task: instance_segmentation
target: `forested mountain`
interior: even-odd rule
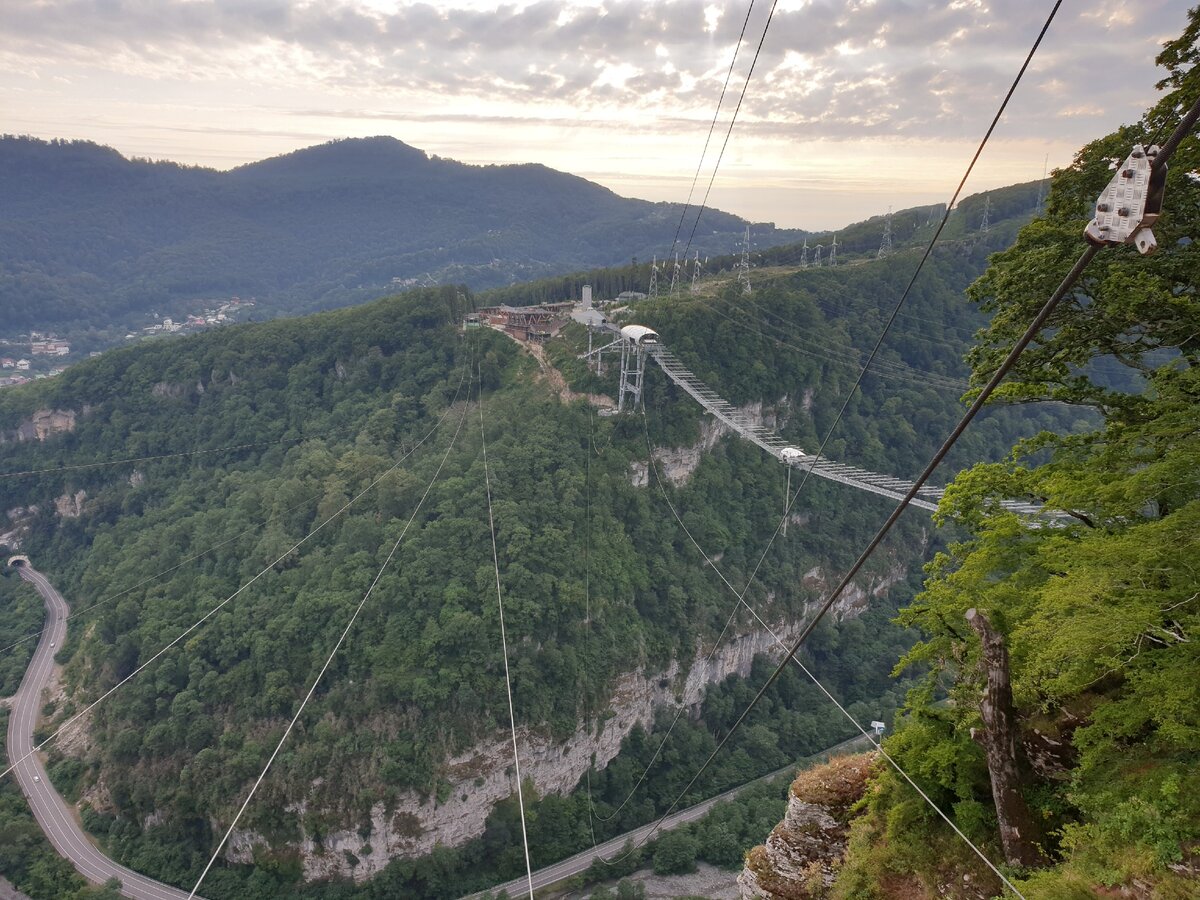
[[[381,851],[397,810],[419,822],[470,798],[477,785],[446,761],[492,742],[507,722],[487,526],[477,404],[481,379],[518,723],[550,748],[601,741],[627,674],[644,673],[669,696],[684,689],[668,673],[714,645],[732,609],[728,594],[675,524],[653,477],[641,487],[648,447],[701,447],[700,410],[658,375],[649,376],[646,417],[599,418],[582,399],[565,403],[526,353],[504,335],[457,328],[473,297],[468,287],[417,291],[350,310],[251,325],[108,352],[55,378],[0,395],[6,472],[238,446],[219,452],[0,479],[0,508],[14,511],[25,548],[81,608],[62,653],[70,697],[52,711],[58,720],[128,674],[264,567],[271,568],[197,632],[94,710],[84,739],[56,757],[55,780],[84,804],[84,821],[121,861],[188,887],[233,812],[447,451],[446,466],[352,635],[242,823],[257,865],[217,869],[203,890],[208,897],[293,896],[301,872],[350,872]],[[764,270],[750,299],[725,278],[691,295],[634,308],[706,380],[737,403],[765,406],[789,440],[811,448],[830,423],[884,312],[906,283],[919,254],[909,252],[840,269]],[[952,423],[968,371],[960,357],[983,318],[961,293],[1016,230],[1011,218],[986,235],[940,247],[829,452],[847,461],[910,476]],[[640,823],[668,804],[747,698],[751,683],[736,678],[709,691],[695,722],[685,716],[630,803],[622,806],[658,743],[637,728],[591,784],[604,821],[590,822],[587,795],[546,796],[531,807],[535,865]],[[806,658],[859,717],[887,716],[900,697],[888,674],[913,637],[887,621],[916,588],[915,567],[937,542],[925,513],[911,513],[861,585],[861,598],[814,640]],[[744,583],[777,525],[786,478],[777,461],[734,437],[708,439],[688,480],[662,488],[733,584]],[[749,596],[769,622],[794,622],[886,514],[887,501],[824,482],[809,483],[786,540],[774,542]],[[813,687],[784,678],[729,753],[696,787],[693,797],[738,783],[852,733]],[[522,865],[512,802],[499,803],[480,836],[418,860],[397,860],[362,889],[380,896],[452,896],[516,874]],[[992,416],[965,441],[959,464],[998,456],[1019,436],[1073,425],[1051,407]],[[571,330],[546,349],[576,391],[613,391],[616,375],[594,376],[575,357],[583,336]],[[391,474],[294,551],[295,544],[383,474],[442,419],[441,427]],[[39,409],[61,413],[46,441],[12,441]],[[6,581],[2,603],[27,618],[28,594]],[[338,879],[305,890],[340,897],[351,889]],[[749,615],[736,616],[734,635],[758,634]]]
[[[462,283],[478,288],[661,254],[680,216],[681,206],[625,198],[586,180],[538,165],[475,166],[432,156],[389,137],[335,141],[225,172],[122,157],[113,149],[81,141],[45,141],[7,135],[0,139],[0,333],[12,335],[31,329],[60,331],[94,349],[118,341],[129,328],[152,324],[151,313],[180,319],[213,298],[256,297],[256,316],[291,314],[346,305],[395,291],[394,281]],[[710,209],[695,245],[702,255],[731,252],[746,224],[739,218]],[[760,247],[787,242],[800,234],[757,224],[754,237]]]
[[[995,399],[1011,409],[1057,403],[1088,414],[1093,424],[1073,434],[1050,432],[1017,444],[1003,462],[976,465],[956,478],[938,516],[962,536],[929,563],[924,589],[898,619],[923,635],[896,671],[926,673],[885,747],[901,767],[1029,900],[1104,897],[1177,898],[1197,896],[1200,829],[1200,417],[1200,141],[1193,133],[1183,139],[1169,164],[1163,213],[1154,228],[1160,250],[1147,258],[1130,246],[1104,248],[1020,359]],[[1200,8],[1195,8],[1186,31],[1160,54],[1166,93],[1141,122],[1087,144],[1053,180],[1045,215],[1023,229],[1014,245],[996,256],[969,294],[991,318],[969,352],[972,385],[984,384],[1084,250],[1083,230],[1118,163],[1150,135],[1168,136],[1200,99]],[[857,898],[997,895],[1006,891],[1000,880],[891,767],[879,764],[835,883],[816,890],[786,877],[775,896]],[[1031,494],[1064,514],[1054,528],[1029,528],[990,498]]]

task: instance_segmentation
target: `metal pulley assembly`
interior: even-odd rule
[[[1129,155],[1097,200],[1094,218],[1085,229],[1085,237],[1093,245],[1135,244],[1140,254],[1147,255],[1156,252],[1157,243],[1151,229],[1161,213],[1167,169],[1166,165],[1153,165],[1160,149],[1156,144],[1144,149],[1141,144],[1136,144]]]

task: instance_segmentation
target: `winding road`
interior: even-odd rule
[[[54,847],[89,882],[101,885],[113,877],[120,881],[122,895],[139,900],[187,900],[187,893],[144,876],[114,862],[96,848],[75,818],[74,811],[53,788],[39,754],[32,754],[34,732],[40,713],[42,692],[48,686],[54,671],[54,655],[66,636],[67,602],[45,577],[26,563],[16,568],[21,577],[34,586],[45,602],[46,618],[44,630],[18,691],[12,696],[7,738],[7,750],[10,764],[31,754],[15,766],[13,773],[20,788],[26,797],[41,828]]]
[[[655,821],[597,845],[593,849],[582,852],[532,873],[533,890],[537,891],[585,871],[598,859],[611,860],[622,853],[628,841],[639,847],[653,830],[666,831],[701,818],[717,804],[732,799],[752,785],[775,778],[782,774],[813,766],[837,756],[860,751],[871,745],[860,735],[780,769],[729,790],[693,806],[670,815],[660,825]],[[511,898],[526,896],[529,891],[529,879],[522,877],[490,889],[495,894],[505,890]],[[483,894],[470,895],[477,898]]]
[[[45,627],[17,693],[12,696],[6,747],[10,763],[28,756],[15,766],[13,774],[30,805],[38,823],[56,850],[87,880],[98,885],[115,878],[121,883],[122,895],[139,900],[187,900],[189,894],[121,866],[99,851],[77,822],[73,810],[52,787],[42,760],[33,751],[33,736],[41,708],[41,696],[54,674],[54,654],[65,638],[68,604],[44,576],[25,562],[16,569],[22,578],[34,586],[46,604]],[[587,870],[597,858],[611,859],[621,853],[627,841],[640,844],[657,823],[651,823],[533,873],[533,888],[540,889]],[[669,816],[658,829],[664,831],[703,817],[715,804],[732,798],[751,785],[861,747],[863,740],[860,736]],[[528,891],[527,879],[521,878],[491,890],[507,890],[510,896],[520,896]]]

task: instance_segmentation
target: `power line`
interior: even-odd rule
[[[742,43],[754,4],[755,0],[751,0],[747,8],[746,14],[720,94],[717,104],[691,186],[674,235],[669,255],[674,252],[687,211],[690,206],[694,190],[697,183],[715,126],[718,120],[721,108]]]
[[[367,601],[375,589],[437,480],[457,440],[467,416],[469,406],[464,404],[462,416],[434,474],[371,584],[360,601],[278,742],[267,762],[190,892],[189,899],[195,896],[201,884],[216,861],[271,767],[308,703],[312,698],[320,682],[349,633]]]
[[[479,384],[479,403],[481,443],[488,511],[488,519],[495,575],[495,581],[502,645],[504,669],[513,752],[524,855],[527,873],[529,897],[533,900],[534,891],[519,761],[514,708],[508,658],[508,651],[494,522],[484,423],[483,386],[480,373]]]
[[[0,778],[6,776],[18,765],[53,741],[66,729],[134,678],[214,615],[277,564],[289,556],[394,471],[430,437],[436,432],[449,413],[449,406],[429,432],[424,436],[393,465],[296,543],[232,593],[213,607],[198,620],[161,648],[148,659],[80,711],[69,718],[50,735],[38,744],[28,753],[13,762],[0,774]],[[464,382],[461,380],[454,399],[456,400]],[[463,381],[467,374],[464,368]]]

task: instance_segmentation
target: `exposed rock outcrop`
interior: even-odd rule
[[[83,513],[83,505],[87,495],[85,490],[79,490],[74,494],[66,493],[56,498],[55,503],[57,514],[62,518],[77,518]]]
[[[692,445],[676,448],[656,448],[652,451],[656,467],[661,477],[677,486],[686,484],[698,466],[701,459],[724,435],[734,432],[715,417],[706,416],[700,423],[701,437]],[[770,428],[776,428],[782,419],[774,409],[765,409],[761,401],[738,408],[738,412],[755,424]],[[648,486],[651,480],[649,466],[644,462],[632,462],[630,469],[631,482],[636,487]],[[781,406],[786,404],[787,397],[780,401]]]
[[[801,772],[791,786],[785,818],[771,833],[764,845],[753,848],[747,855],[745,868],[738,880],[743,900],[815,900],[827,894],[846,849],[850,808],[864,795],[867,778],[875,758],[874,752],[853,756],[837,758],[826,764]]]
[[[413,857],[429,853],[436,845],[457,846],[482,833],[486,819],[495,803],[516,793],[510,736],[498,733],[494,738],[445,763],[439,779],[450,786],[444,803],[410,790],[391,810],[378,803],[370,813],[370,833],[351,830],[324,833],[319,842],[304,830],[298,844],[307,880],[338,874],[362,880],[373,876],[395,857]],[[622,741],[638,723],[649,725],[657,708],[667,704],[695,705],[702,701],[706,687],[733,674],[748,676],[755,655],[777,647],[769,632],[755,631],[726,643],[708,660],[708,648],[698,648],[685,673],[676,662],[662,672],[635,671],[620,678],[601,729],[582,726],[563,744],[526,729],[517,731],[522,777],[533,782],[541,795],[572,791],[593,760],[601,768],[617,755]],[[235,862],[250,862],[255,845],[268,843],[260,834],[240,830],[231,840],[225,856]],[[328,804],[316,784],[311,802],[323,808]],[[302,819],[310,799],[290,807]],[[794,634],[791,628],[781,625],[775,628],[785,641]],[[352,869],[344,851],[349,851],[358,861]]]
[[[78,414],[73,410],[59,410],[41,409],[36,411],[27,419],[19,423],[15,430],[7,431],[0,431],[0,443],[36,441],[41,442],[56,434],[74,431]]]

